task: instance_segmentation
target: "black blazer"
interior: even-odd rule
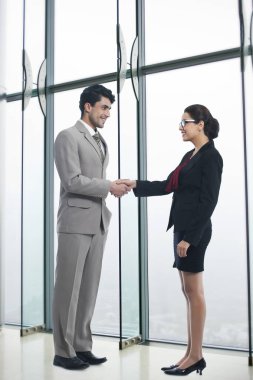
[[[174,192],[173,198],[167,230],[174,225],[174,231],[186,231],[183,239],[192,245],[197,246],[207,225],[212,223],[210,218],[217,204],[221,180],[223,165],[223,161],[221,156],[214,146],[214,142],[212,140],[207,143],[192,157],[187,165],[180,171],[178,188]],[[167,195],[166,187],[173,172],[163,181],[137,181],[137,185],[134,192],[137,197]],[[192,155],[193,149],[185,154],[181,161],[181,163]]]

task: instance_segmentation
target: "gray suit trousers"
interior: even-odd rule
[[[53,310],[53,330],[55,350],[55,354],[68,358],[76,356],[77,351],[92,351],[92,338],[90,325],[95,306],[100,278],[101,272],[103,253],[107,235],[106,232],[101,231],[95,235],[70,234],[58,233],[58,248],[55,285],[54,291]]]

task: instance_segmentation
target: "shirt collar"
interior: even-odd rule
[[[91,135],[92,137],[96,132],[96,131],[81,119],[80,118],[80,122],[84,125]]]

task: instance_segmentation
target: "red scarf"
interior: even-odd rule
[[[174,170],[170,176],[169,182],[167,184],[165,190],[168,194],[169,193],[173,191],[177,190],[178,186],[180,170],[181,172],[182,168],[186,166],[190,160],[190,157],[183,162]]]

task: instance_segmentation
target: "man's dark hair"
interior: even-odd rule
[[[90,103],[94,107],[95,103],[101,100],[101,97],[105,97],[109,99],[112,104],[115,100],[115,96],[111,93],[113,92],[102,85],[97,84],[88,87],[84,89],[80,97],[79,106],[81,113],[81,117],[83,116],[85,103]]]

